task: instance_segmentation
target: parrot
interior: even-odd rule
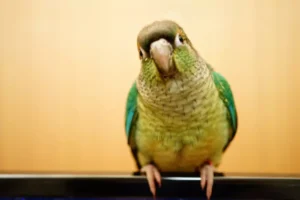
[[[211,199],[213,187],[215,169],[219,167],[224,153],[235,137],[238,125],[238,119],[235,101],[231,87],[226,78],[215,70],[200,54],[194,47],[184,30],[177,22],[167,19],[154,21],[144,26],[137,35],[137,52],[140,64],[139,72],[132,84],[127,95],[125,114],[125,125],[126,139],[137,168],[146,178],[151,193],[155,198],[157,187],[162,187],[162,172],[197,172],[200,179],[199,187],[204,191],[207,199]]]

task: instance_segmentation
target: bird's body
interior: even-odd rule
[[[211,73],[207,68],[199,69],[199,75],[195,77],[185,79],[175,78],[169,81],[166,85],[154,87],[150,90],[144,89],[138,80],[137,85],[141,96],[138,97],[138,104],[137,111],[139,114],[139,119],[137,122],[137,130],[135,138],[139,150],[138,155],[139,162],[144,165],[150,162],[154,162],[160,171],[178,171],[193,172],[207,160],[210,159],[215,165],[219,165],[223,150],[231,134],[230,134],[226,108],[219,96],[218,91],[213,81]],[[200,73],[204,73],[201,77]],[[147,96],[147,98],[142,97]]]
[[[163,21],[154,23],[146,27],[139,33],[138,46],[140,50],[142,65],[141,72],[132,86],[128,96],[126,110],[126,132],[133,155],[139,169],[150,165],[160,172],[192,172],[199,171],[207,162],[216,167],[221,163],[222,155],[234,137],[237,129],[237,116],[233,96],[227,80],[200,57],[183,31],[177,24],[171,21]],[[148,174],[153,173],[148,169]]]

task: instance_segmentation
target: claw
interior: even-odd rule
[[[156,193],[155,180],[158,184],[160,188],[161,186],[161,177],[160,173],[157,168],[153,165],[151,164],[149,164],[145,166],[141,169],[141,172],[144,172],[146,175],[147,179],[150,189],[150,190],[154,197],[156,196]]]
[[[208,200],[211,198],[213,185],[214,177],[214,170],[213,166],[209,164],[205,164],[200,168],[201,180],[201,188],[204,189],[206,184],[206,195]]]

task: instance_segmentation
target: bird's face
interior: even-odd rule
[[[169,21],[157,21],[143,28],[140,32],[138,36],[138,49],[139,55],[141,62],[141,67],[140,78],[146,83],[153,84],[157,84],[157,82],[165,82],[175,77],[190,75],[194,74],[196,70],[197,66],[196,62],[198,61],[199,57],[196,51],[193,47],[190,41],[185,33],[182,28],[178,26],[175,22]]]

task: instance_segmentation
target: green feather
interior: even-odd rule
[[[139,169],[141,167],[137,157],[137,149],[135,141],[135,135],[136,123],[138,116],[137,107],[137,103],[138,91],[136,86],[136,82],[134,82],[128,94],[127,99],[126,105],[125,124],[125,129],[127,140],[128,143],[131,149],[132,154],[135,159],[136,164]]]
[[[129,142],[132,130],[132,126],[135,122],[137,113],[137,101],[138,91],[136,86],[136,82],[134,82],[130,89],[130,90],[127,97],[126,108],[125,122],[126,134],[128,142]]]
[[[232,135],[229,139],[225,147],[224,146],[224,151],[225,151],[235,136],[237,131],[238,123],[238,118],[235,103],[231,88],[227,80],[221,74],[214,71],[212,67],[208,64],[207,65],[210,70],[211,70],[213,79],[216,86],[219,92],[219,95],[225,105],[227,109],[229,114],[228,119],[230,122],[231,127],[232,131]]]

